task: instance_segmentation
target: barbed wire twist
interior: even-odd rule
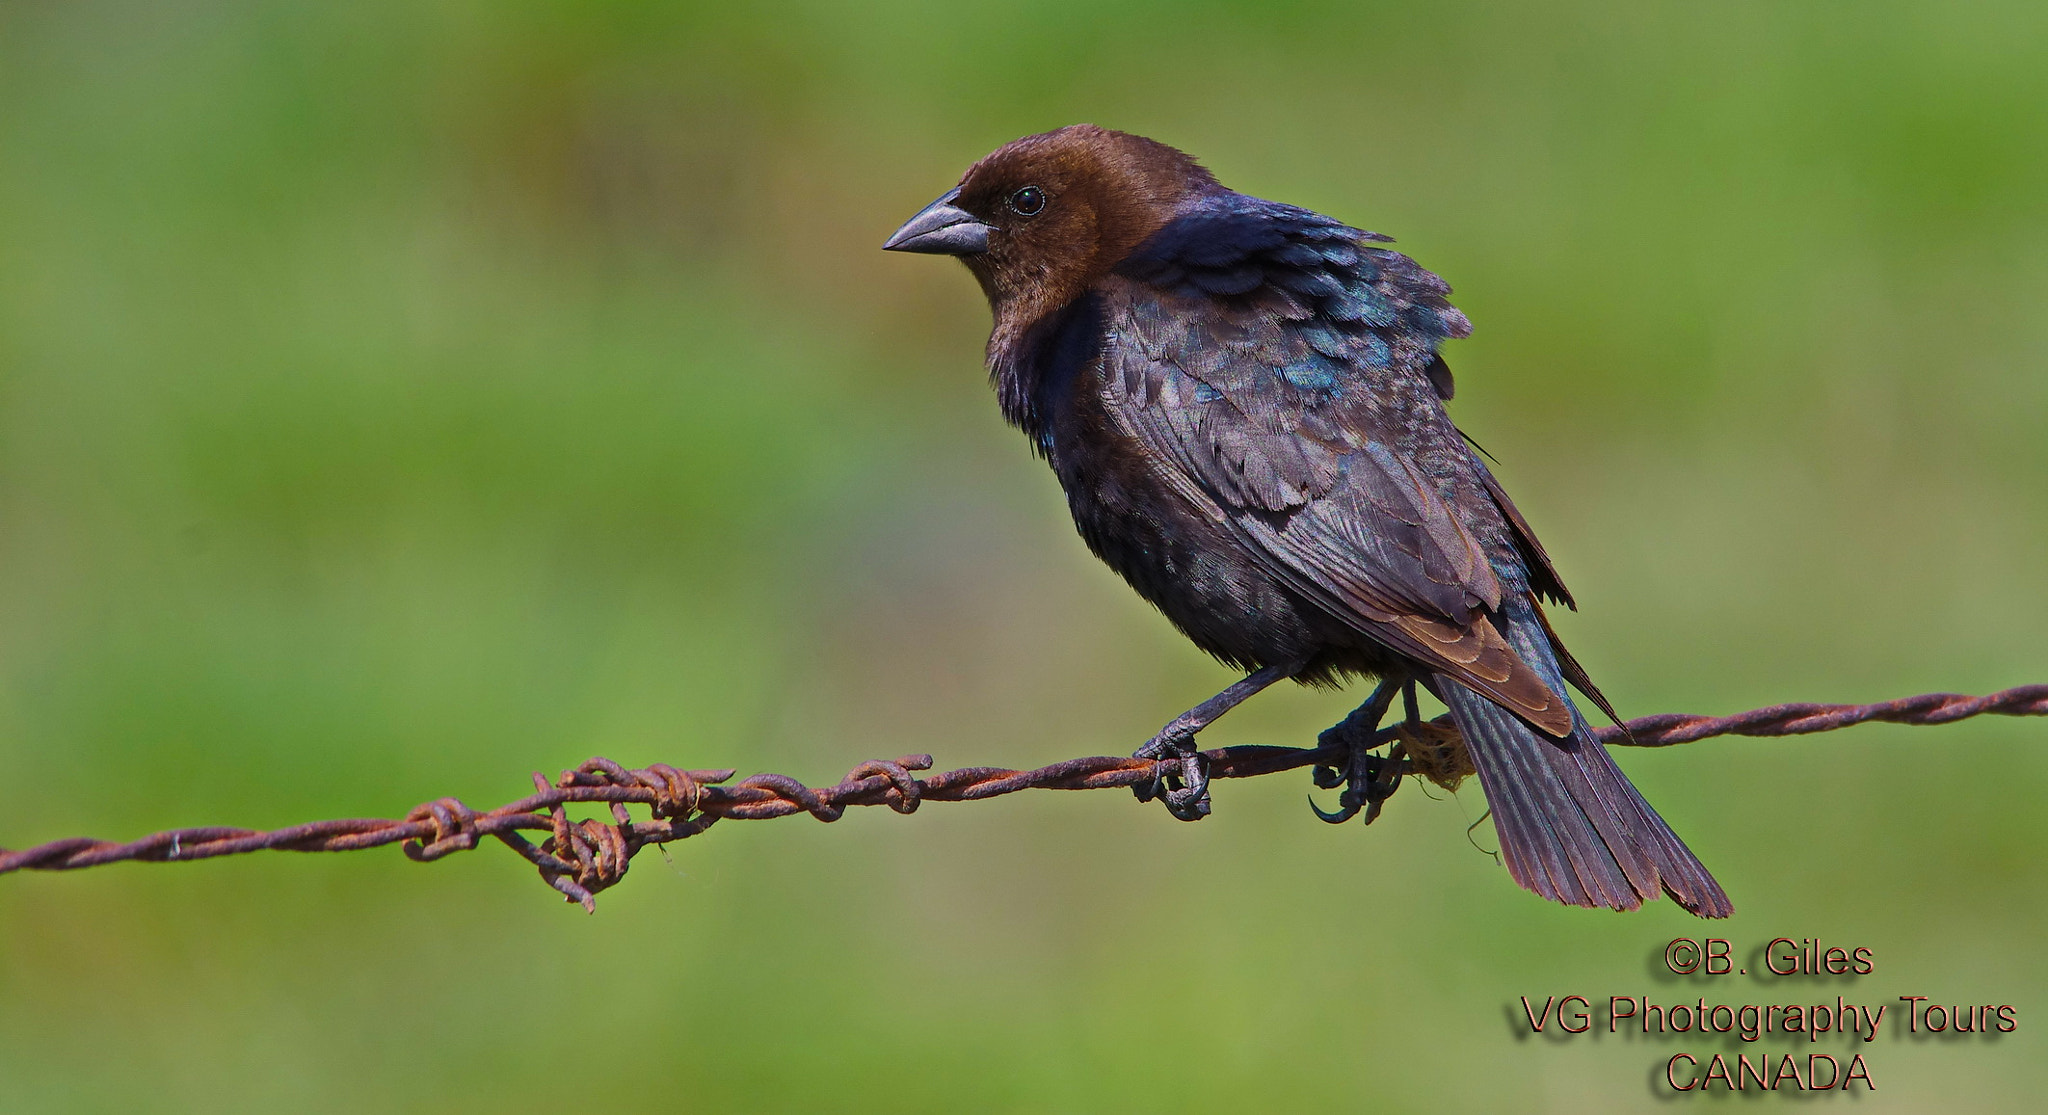
[[[735,770],[686,770],[660,764],[634,769],[596,757],[552,780],[534,773],[535,793],[483,813],[449,797],[422,804],[400,819],[325,820],[266,832],[222,826],[164,831],[126,844],[76,837],[0,854],[0,875],[25,870],[64,871],[123,861],[185,862],[260,851],[341,852],[399,844],[407,857],[425,863],[477,847],[485,837],[497,839],[536,866],[542,879],[568,899],[594,911],[595,895],[620,881],[638,851],[700,834],[722,819],[757,820],[807,813],[823,822],[837,821],[849,807],[885,805],[901,814],[914,813],[924,801],[973,802],[1030,789],[1078,790],[1153,786],[1162,774],[1160,760],[1106,756],[1077,758],[1031,770],[975,766],[921,776],[934,765],[930,754],[862,762],[831,787],[813,788],[785,775],[761,772],[729,785]],[[1594,731],[1609,746],[1664,747],[1725,735],[1776,737],[1824,732],[1871,721],[1934,726],[1981,715],[2048,716],[2048,684],[2023,686],[1980,697],[1935,693],[1864,705],[1783,704],[1723,717],[1663,713]],[[1305,748],[1247,745],[1204,751],[1211,779],[1256,777],[1310,766],[1331,767],[1351,755],[1349,744]],[[1413,728],[1403,725],[1376,732],[1370,746],[1427,744],[1432,750],[1461,746],[1446,716]],[[611,821],[570,819],[567,805],[608,805]],[[1402,758],[1402,773],[1440,774]],[[635,820],[629,806],[647,806],[648,820]],[[536,845],[526,831],[547,834]]]

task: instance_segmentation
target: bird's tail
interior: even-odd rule
[[[1518,884],[1549,899],[1572,905],[1632,910],[1663,891],[1690,912],[1703,917],[1728,917],[1733,905],[1707,870],[1625,777],[1575,708],[1572,737],[1550,738],[1507,710],[1441,674],[1435,686],[1465,739],[1491,811],[1505,864]],[[1513,649],[1561,695],[1566,690],[1545,630],[1526,604],[1505,610],[1496,621]]]

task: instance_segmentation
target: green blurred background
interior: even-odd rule
[[[958,266],[876,250],[894,226],[1000,141],[1082,119],[1156,136],[1201,156],[1226,183],[1384,231],[1453,283],[1478,332],[1453,348],[1459,420],[1490,448],[1584,605],[1562,628],[1626,716],[2048,682],[2048,9],[2029,3],[1138,4],[196,3],[0,3],[0,843],[395,813],[443,793],[488,806],[589,755],[835,778],[857,759],[929,750],[945,765],[1025,765],[1127,749],[1227,679],[1082,550],[1052,479],[998,417],[979,364],[987,311]],[[1658,982],[1663,943],[1705,929],[1664,901],[1631,916],[1556,908],[1521,892],[1464,835],[1484,800],[1403,793],[1371,829],[1315,823],[1300,774],[1221,786],[1209,821],[1185,826],[1120,794],[1055,795],[719,829],[654,855],[586,917],[501,851],[416,867],[392,851],[0,878],[0,1107],[8,1111],[466,1111],[512,1104],[768,1111],[1609,1110],[1654,1107],[1663,1059],[1728,1042],[1516,1039],[1517,996],[1653,994],[1667,1000],[2015,1003],[2021,1029],[2000,1041],[1878,1041],[1861,1110],[2032,1110],[2044,1085],[2047,723],[1991,720],[1622,754],[1624,765],[1729,887],[1742,913],[1714,931],[1747,949],[1780,934],[1874,949],[1878,973],[1853,983]],[[1275,690],[1204,737],[1211,742],[1305,742],[1360,696]]]

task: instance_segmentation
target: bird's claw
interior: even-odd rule
[[[1154,781],[1133,786],[1134,795],[1142,802],[1159,798],[1172,816],[1183,821],[1198,821],[1211,813],[1206,762],[1194,745],[1194,736],[1169,730],[1162,733],[1136,752],[1134,757],[1152,759],[1157,763]]]
[[[1324,822],[1334,824],[1344,823],[1363,812],[1366,824],[1372,823],[1379,814],[1383,803],[1398,789],[1402,776],[1397,766],[1388,777],[1388,768],[1394,766],[1395,756],[1383,756],[1373,753],[1371,736],[1369,732],[1351,742],[1349,756],[1342,768],[1335,765],[1318,765],[1312,769],[1312,780],[1317,787],[1325,789],[1342,788],[1336,811],[1325,811],[1310,798],[1311,810]],[[1332,733],[1325,733],[1324,743],[1339,742],[1330,738]]]
[[[1342,808],[1334,812],[1322,810],[1311,795],[1308,800],[1312,811],[1319,819],[1327,823],[1340,824],[1349,820],[1359,812],[1359,806],[1340,801]]]

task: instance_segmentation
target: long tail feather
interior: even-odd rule
[[[1493,815],[1505,862],[1516,883],[1547,898],[1570,905],[1633,909],[1662,892],[1701,917],[1728,917],[1734,907],[1714,878],[1626,778],[1574,707],[1574,733],[1566,739],[1551,738],[1463,685],[1439,675],[1433,680],[1466,741]],[[1506,608],[1498,623],[1519,656],[1540,670],[1558,693],[1565,693],[1563,679],[1539,620],[1523,605]]]

